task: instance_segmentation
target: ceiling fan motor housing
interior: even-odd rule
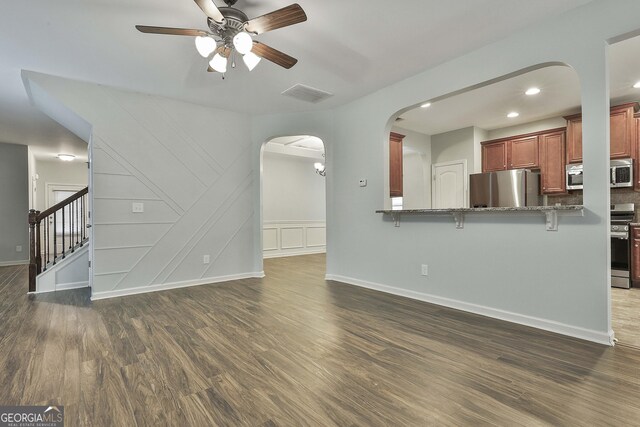
[[[245,24],[248,20],[248,17],[241,11],[237,9],[229,7],[218,8],[225,18],[225,23],[221,25],[210,18],[208,18],[208,25],[211,31],[222,39],[223,39],[225,43],[230,43],[235,35],[244,30]]]

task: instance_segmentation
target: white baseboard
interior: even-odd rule
[[[193,280],[167,283],[163,284],[144,286],[136,288],[122,289],[100,292],[93,292],[91,298],[92,301],[103,299],[153,292],[161,291],[180,288],[210,284],[250,278],[261,278],[265,277],[264,271],[259,272],[245,273],[240,274],[214,277]]]
[[[314,249],[309,249],[286,251],[280,251],[269,253],[271,251],[263,251],[263,259],[274,258],[295,256],[309,255],[313,254],[326,253],[326,248],[325,246]]]
[[[477,314],[510,322],[540,329],[609,346],[615,345],[613,331],[606,333],[565,324],[558,322],[511,312],[456,300],[385,285],[338,275],[326,274],[325,279],[344,283],[430,303]]]
[[[89,286],[89,282],[87,281],[82,281],[84,282],[80,282],[61,284],[56,284],[56,291],[75,289],[87,287]]]
[[[19,260],[15,261],[4,261],[0,262],[0,267],[8,266],[27,265],[29,264],[29,260]]]
[[[29,294],[44,294],[59,291],[63,291],[82,288],[89,287],[89,281],[83,281],[81,282],[76,282],[72,283],[60,284],[55,285],[56,289],[51,289],[39,291],[29,292]]]

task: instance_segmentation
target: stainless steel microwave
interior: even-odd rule
[[[626,187],[633,187],[633,159],[619,159],[610,161],[610,171],[609,176],[611,188]],[[583,164],[566,165],[566,186],[567,190],[583,189]]]

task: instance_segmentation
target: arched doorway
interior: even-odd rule
[[[262,255],[264,259],[310,255],[326,254],[326,210],[325,149],[323,141],[318,137],[307,135],[293,135],[273,138],[263,145],[261,153],[261,200],[262,218],[261,222],[262,242]]]

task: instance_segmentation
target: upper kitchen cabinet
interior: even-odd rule
[[[405,136],[391,131],[389,141],[389,161],[390,173],[389,177],[390,189],[390,197],[403,197],[403,140]]]
[[[507,145],[508,151],[509,169],[526,168],[537,168],[539,165],[539,140],[538,135],[509,140]]]
[[[482,172],[489,172],[503,170],[507,169],[507,141],[502,141],[500,142],[496,142],[484,144],[482,146]]]
[[[634,157],[636,149],[636,132],[634,118],[634,114],[638,109],[638,103],[628,103],[611,108],[610,119],[610,159]],[[564,117],[567,121],[567,163],[578,163],[582,162],[582,118],[581,114]]]
[[[566,193],[565,164],[565,131],[562,129],[540,135],[540,159],[541,181],[541,190],[542,194],[561,194]]]
[[[483,172],[488,172],[509,169],[540,169],[541,175],[541,194],[561,194],[566,192],[565,177],[565,128],[556,128],[548,130],[521,135],[517,135],[506,138],[482,142]]]
[[[527,168],[539,168],[539,138],[537,134],[535,135],[527,135],[482,142],[482,160],[483,172],[487,172],[510,169]]]

